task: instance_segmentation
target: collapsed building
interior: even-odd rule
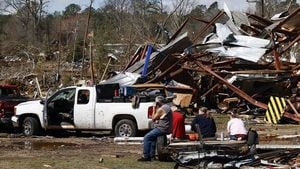
[[[166,85],[174,85],[183,84],[194,88],[194,102],[212,109],[216,109],[220,112],[225,112],[231,109],[237,109],[241,113],[250,113],[256,115],[261,115],[265,117],[265,121],[274,124],[286,121],[300,122],[299,88],[300,84],[299,59],[300,19],[300,7],[290,13],[284,12],[276,15],[270,19],[263,18],[256,15],[238,12],[231,12],[225,5],[223,10],[218,13],[208,21],[193,17],[187,18],[163,47],[158,47],[153,44],[148,44],[139,48],[125,67],[120,73],[100,83],[118,83],[122,85],[127,85],[143,83],[162,83]],[[232,144],[219,148],[222,143],[212,143],[212,147],[219,151],[224,151],[225,155],[219,158],[209,157],[213,151],[207,151],[204,147],[210,144],[200,139],[197,143],[178,143],[170,144],[165,149],[174,150],[176,166],[184,166],[194,162],[202,168],[243,168],[266,166],[274,166],[280,168],[299,167],[299,148],[297,144],[284,147],[272,145],[256,145],[262,151],[257,153],[255,157],[243,156],[230,158],[229,150],[238,150]],[[190,19],[202,22],[206,25],[197,33],[192,35],[187,32],[182,32]],[[218,22],[221,17],[227,17],[226,22]],[[191,147],[197,150],[192,152]],[[199,41],[202,36],[206,37]]]
[[[143,83],[157,83],[170,84],[179,83],[190,86],[194,89],[194,102],[212,108],[217,109],[223,112],[232,108],[239,108],[240,112],[249,113],[260,113],[271,112],[269,116],[265,119],[271,123],[276,123],[280,122],[282,116],[300,122],[300,116],[298,112],[300,108],[297,103],[297,84],[300,76],[299,67],[299,46],[298,42],[300,38],[300,7],[291,13],[285,12],[276,15],[270,19],[263,18],[256,15],[239,12],[231,12],[224,3],[224,9],[218,13],[208,21],[193,17],[187,18],[169,40],[163,47],[158,47],[154,44],[149,44],[140,46],[122,71],[111,78],[101,82],[102,84],[109,83],[118,83],[121,85],[127,85]],[[191,19],[204,23],[205,25],[200,32],[191,35],[189,32],[182,32],[183,29]],[[227,21],[221,24],[217,21],[222,17],[226,17]],[[288,111],[282,110],[287,104]],[[205,37],[201,42],[199,38],[205,35]],[[275,96],[275,102],[269,99]],[[209,32],[213,27],[213,31]]]

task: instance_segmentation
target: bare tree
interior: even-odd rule
[[[105,6],[106,5],[112,6],[114,10],[118,11],[122,11],[127,12],[129,11],[130,4],[130,0],[106,0],[105,2]]]
[[[83,49],[82,62],[81,77],[83,80],[84,78],[84,72],[85,66],[84,68],[85,57],[86,51],[85,53],[86,47],[86,42],[88,35],[90,23],[91,13],[91,11],[94,0],[90,0],[90,3],[88,15],[85,32],[83,44]]]
[[[32,32],[35,36],[34,41],[37,38],[40,31],[40,26],[43,14],[46,14],[45,9],[47,6],[48,0],[4,0],[3,3],[4,9],[5,11],[10,13],[15,14],[18,19],[22,24],[24,26],[25,30],[29,35],[29,30],[32,30]]]
[[[262,17],[266,17],[268,18],[273,16],[274,14],[279,13],[284,11],[288,11],[291,7],[295,7],[296,8],[300,5],[298,5],[296,0],[288,0],[284,1],[278,0],[247,0],[247,2],[252,3],[257,3],[255,4],[256,8],[256,14],[262,16]]]
[[[179,23],[178,19],[176,21],[176,17],[177,18],[179,18],[173,15],[179,12],[176,11],[181,8],[181,7],[185,2],[185,0],[177,0],[176,2],[178,3],[173,3],[174,6],[173,11],[168,14],[168,15],[164,20],[160,26],[159,24],[160,29],[158,31],[156,35],[156,37],[154,41],[154,44],[157,43],[158,39],[162,32],[166,32],[166,33],[168,32],[165,27],[166,27],[166,25],[172,18],[175,25],[174,31],[175,30],[178,28],[178,21]],[[186,0],[188,1],[190,0]]]
[[[195,0],[184,0],[186,1],[179,0],[175,0],[171,2],[173,2],[173,6],[174,10],[176,7],[177,9],[175,12],[175,13],[177,16],[181,16],[188,15],[196,5]]]

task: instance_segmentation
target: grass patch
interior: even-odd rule
[[[153,168],[166,169],[172,168],[175,166],[175,162],[161,162],[157,161],[147,162],[137,162],[138,155],[129,154],[119,158],[111,157],[102,157],[103,160],[100,164],[99,159],[101,158],[100,151],[99,154],[91,153],[87,151],[83,152],[76,152],[77,156],[71,153],[73,152],[69,151],[67,152],[63,152],[63,155],[55,153],[47,152],[33,153],[30,157],[20,158],[16,155],[15,158],[10,158],[1,157],[1,161],[0,166],[1,169],[8,169],[12,168],[17,169],[40,169],[44,168],[67,169],[127,169],[155,169]]]
[[[162,162],[158,161],[146,162],[138,162],[137,159],[139,157],[135,156],[125,156],[127,157],[119,158],[103,158],[103,163],[100,163],[100,166],[107,168],[126,169],[152,169],[156,168],[163,169],[169,169],[174,167],[175,166],[175,162]]]

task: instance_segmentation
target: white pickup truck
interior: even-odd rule
[[[106,130],[113,131],[116,136],[136,136],[138,131],[144,130],[148,130],[152,127],[151,116],[153,111],[152,107],[153,103],[153,99],[148,98],[140,101],[138,108],[133,108],[131,96],[127,97],[123,94],[129,95],[129,91],[121,91],[118,85],[97,85],[92,87],[80,86],[81,87],[76,86],[64,88],[56,92],[51,96],[44,100],[28,101],[15,106],[15,111],[12,120],[15,127],[20,127],[22,130],[24,135],[28,136],[40,134],[43,130],[56,129],[74,130],[78,131],[83,130]],[[157,92],[164,92],[162,89]]]

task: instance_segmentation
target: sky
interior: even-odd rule
[[[50,0],[49,5],[48,3],[49,12],[59,11],[63,11],[65,8],[67,6],[72,3],[81,5],[82,7],[82,9],[84,9],[89,6],[89,0]],[[248,9],[248,5],[246,1],[247,0],[196,0],[194,1],[208,6],[212,3],[216,1],[220,2],[219,3],[219,7],[221,7],[223,6],[223,2],[225,1],[228,7],[232,10],[242,10],[244,11]],[[98,8],[104,4],[104,0],[95,0],[94,3],[93,7],[96,8]],[[172,7],[172,0],[163,0],[163,3],[171,7]]]

